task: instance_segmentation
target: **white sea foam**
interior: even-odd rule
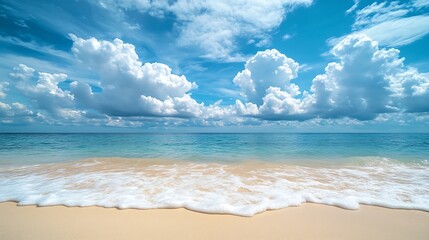
[[[343,165],[335,167],[301,166],[282,164],[238,164],[230,165],[203,163],[167,163],[157,164],[153,162],[142,164],[142,160],[116,159],[112,160],[100,159],[87,160],[64,164],[51,164],[15,167],[5,167],[0,170],[0,201],[15,201],[22,205],[36,204],[42,206],[55,205],[78,206],[95,206],[148,209],[159,208],[177,208],[182,207],[192,210],[210,213],[225,213],[246,216],[250,216],[269,209],[276,209],[299,205],[305,202],[311,202],[337,206],[348,209],[357,209],[360,204],[376,205],[392,208],[429,210],[429,165],[422,162],[418,164],[407,164],[379,158],[366,158],[358,164]]]

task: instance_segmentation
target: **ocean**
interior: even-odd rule
[[[429,211],[429,134],[232,134],[209,134],[0,134],[0,202],[14,201],[21,205],[39,205],[94,206],[147,209],[160,208],[183,208],[208,213],[222,213],[249,216],[268,210],[296,206],[309,202],[332,205],[347,209],[358,209],[360,204],[364,204],[395,208]]]

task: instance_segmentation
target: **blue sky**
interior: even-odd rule
[[[171,131],[316,132],[429,132],[429,0],[399,1],[318,1],[314,0],[238,1],[197,1],[185,0],[169,1],[123,0],[25,1],[0,1],[0,131],[4,132],[143,131]]]

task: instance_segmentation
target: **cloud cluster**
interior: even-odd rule
[[[296,76],[298,66],[296,62],[275,50],[267,50],[263,52],[259,52],[246,63],[244,70],[235,76],[234,83],[241,88],[243,96],[250,102],[243,104],[239,100],[236,104],[239,113],[265,119],[299,119],[322,118],[341,118],[346,117],[361,120],[368,120],[375,119],[380,113],[401,112],[429,112],[429,81],[428,74],[421,74],[414,68],[404,66],[404,59],[399,57],[399,49],[381,49],[377,42],[364,35],[350,35],[337,44],[330,52],[340,61],[329,63],[325,69],[325,73],[314,77],[310,92],[305,91],[301,94],[298,86],[289,82]]]
[[[72,51],[76,58],[78,66],[90,70],[96,77],[96,82],[93,86],[83,80],[69,79],[66,74],[58,73],[52,74],[38,71],[23,64],[16,66],[10,76],[12,81],[2,83],[2,92],[6,97],[6,86],[13,85],[13,90],[18,92],[28,100],[28,105],[35,111],[34,116],[39,121],[51,124],[79,123],[112,126],[140,126],[142,123],[164,118],[187,119],[203,122],[209,119],[217,120],[221,119],[225,120],[232,115],[233,108],[220,106],[221,101],[207,106],[192,98],[190,91],[197,88],[196,83],[188,81],[184,75],[180,76],[172,73],[172,69],[167,65],[159,63],[141,63],[133,45],[125,43],[118,38],[111,42],[99,40],[95,38],[83,39],[71,34],[70,37],[73,42]],[[13,104],[2,103],[2,116],[12,117],[16,111]]]
[[[296,95],[295,89],[298,87],[290,81],[297,76],[299,65],[292,59],[287,57],[275,49],[271,50],[261,51],[257,53],[246,62],[245,69],[237,74],[233,80],[234,84],[240,87],[242,96],[246,97],[249,101],[258,105],[262,105],[262,98],[270,87],[273,88],[277,88],[283,90],[287,89],[291,92]]]
[[[27,108],[27,106],[19,102],[14,102],[9,104],[7,103],[0,102],[0,123],[5,124],[11,124],[9,123],[17,124],[21,124],[30,123],[34,121],[34,119],[37,119],[39,117],[33,111]]]
[[[216,126],[250,124],[268,124],[269,120],[310,120],[316,123],[321,119],[350,119],[345,122],[357,123],[361,120],[385,119],[388,114],[409,113],[429,113],[429,73],[421,73],[415,68],[405,66],[398,50],[381,48],[377,42],[365,35],[350,35],[333,47],[331,53],[337,60],[326,65],[325,72],[313,78],[310,90],[301,90],[296,80],[300,66],[297,62],[275,49],[258,52],[246,62],[243,70],[237,73],[232,82],[241,90],[242,99],[237,101],[232,105],[222,105],[221,100],[211,105],[206,105],[193,99],[190,92],[198,87],[196,83],[190,82],[185,77],[174,74],[167,65],[159,63],[142,63],[133,46],[117,39],[111,42],[99,40],[95,38],[83,39],[73,35],[69,35],[73,41],[72,51],[82,67],[87,68],[96,75],[96,84],[91,85],[82,80],[68,79],[66,74],[38,72],[22,63],[10,73],[10,81],[0,83],[0,97],[7,102],[0,102],[0,116],[3,123],[19,119],[27,121],[39,121],[51,124],[62,124],[79,123],[108,126],[140,126],[147,123],[162,121],[166,124],[192,124],[201,126],[212,125]],[[8,101],[8,90],[26,97],[26,102]]]
[[[324,74],[317,76],[313,81],[312,89],[313,94],[309,95],[313,108],[312,112],[316,112],[316,109],[330,109],[317,113],[324,117],[339,117],[346,116],[358,119],[373,119],[380,113],[396,112],[400,111],[415,112],[422,98],[429,100],[428,75],[420,73],[414,68],[404,66],[404,58],[400,58],[398,50],[393,48],[387,49],[381,49],[377,42],[364,35],[350,35],[343,40],[333,48],[332,53],[340,62],[328,64]],[[419,112],[424,111],[429,111],[429,104],[424,108],[420,108]]]
[[[241,56],[235,53],[237,49],[237,40],[241,39],[252,39],[256,45],[263,45],[269,41],[269,32],[280,25],[287,13],[299,6],[309,6],[313,0],[279,0],[271,1],[249,0],[231,1],[227,0],[209,1],[192,1],[188,0],[166,1],[150,1],[130,0],[126,1],[118,0],[101,0],[100,3],[104,8],[111,8],[136,9],[144,13],[148,13],[153,16],[161,18],[172,14],[175,18],[175,26],[179,34],[177,41],[179,45],[187,47],[196,47],[203,52],[203,57],[211,59],[221,59],[231,61],[242,60]]]
[[[291,119],[302,113],[301,100],[294,98],[300,94],[299,88],[296,84],[289,82],[293,79],[297,77],[299,66],[297,62],[281,53],[275,49],[258,52],[246,62],[245,69],[237,74],[233,80],[234,84],[240,87],[242,96],[246,98],[249,102],[245,104],[238,100],[236,103],[237,112],[244,115],[257,116],[268,119],[281,117]]]
[[[190,95],[189,91],[198,87],[197,85],[188,81],[184,75],[180,76],[173,74],[167,65],[159,63],[141,63],[133,45],[125,43],[116,38],[113,42],[105,41],[100,41],[94,38],[86,39],[79,38],[70,34],[73,43],[72,51],[83,65],[99,75],[100,80],[99,85],[101,92],[95,94],[88,84],[76,81],[71,84],[71,91],[79,102],[83,105],[96,109],[105,114],[115,116],[160,116],[187,117],[199,115],[201,105],[196,102]]]
[[[59,87],[59,84],[67,79],[67,74],[53,74],[42,72],[35,73],[35,69],[29,67],[21,63],[10,75],[14,81],[14,87],[30,100],[33,105],[38,109],[44,110],[54,115],[60,115],[63,108],[69,108],[73,106],[73,102],[74,96],[68,91],[64,90]]]
[[[385,50],[379,48],[377,43],[366,36],[358,35],[353,35],[346,38],[333,48],[332,54],[340,60],[340,62],[330,63],[325,69],[325,73],[316,77],[313,81],[312,92],[307,101],[312,102],[309,106],[312,113],[325,118],[349,117],[363,120],[372,119],[378,114],[388,112],[395,111],[394,103],[390,97],[391,93],[389,89],[389,77],[395,74],[402,69],[402,59],[398,58],[398,51],[394,49]]]

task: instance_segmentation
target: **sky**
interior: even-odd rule
[[[72,0],[64,1],[0,0],[0,132],[429,132],[429,0],[393,1],[335,0],[215,0],[158,0]]]

